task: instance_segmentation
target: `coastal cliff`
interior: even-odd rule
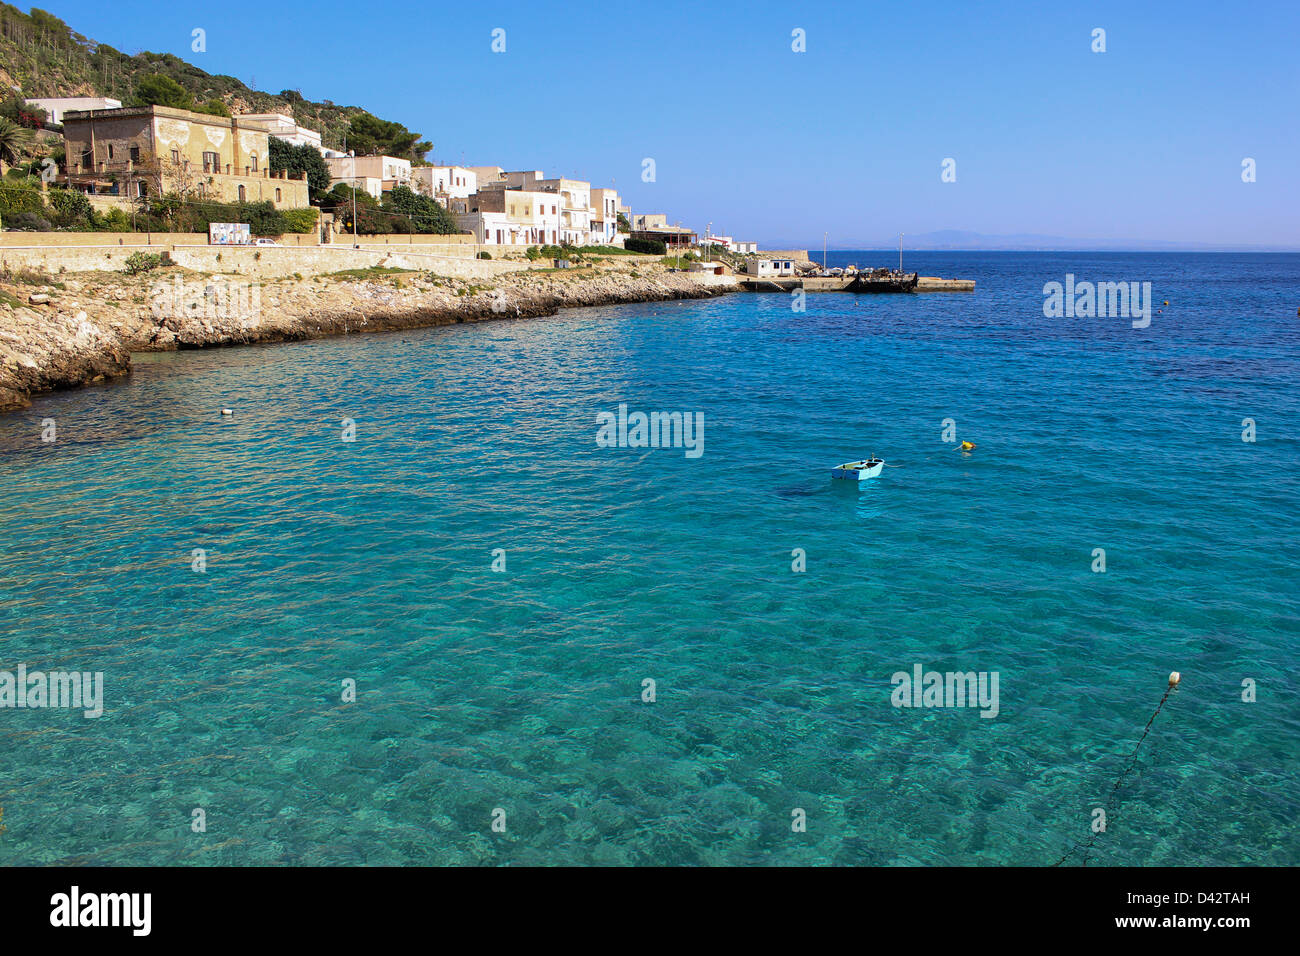
[[[670,271],[656,262],[638,261],[567,270],[525,270],[485,280],[456,279],[418,271],[359,270],[322,276],[248,281],[245,277],[197,273],[171,267],[136,276],[113,273],[81,273],[73,279],[27,275],[0,278],[0,410],[25,407],[34,394],[95,383],[130,373],[130,353],[299,340],[330,335],[415,328],[495,319],[552,315],[565,308],[711,297],[733,290],[733,285],[710,276]]]

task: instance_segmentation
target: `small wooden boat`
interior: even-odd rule
[[[883,460],[872,457],[867,459],[843,464],[832,469],[832,477],[850,480],[863,480],[879,476],[885,464]]]

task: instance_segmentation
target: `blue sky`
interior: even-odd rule
[[[210,72],[231,74],[264,91],[298,88],[309,98],[363,107],[431,138],[436,161],[533,169],[615,185],[637,212],[664,212],[692,227],[777,244],[855,246],[895,236],[953,229],[994,235],[1032,233],[1081,239],[1165,240],[1300,247],[1300,3],[1275,0],[1238,5],[1204,2],[867,2],[808,5],[758,2],[544,3],[315,2],[265,5],[183,4],[50,0],[44,6],[80,33],[123,50],[172,52]],[[207,51],[191,52],[191,30],[207,31]],[[1093,28],[1106,30],[1106,53],[1091,52]],[[506,53],[490,50],[494,28],[506,30]],[[656,160],[656,182],[641,181],[642,159]],[[1257,182],[1242,183],[1241,163],[1256,160]],[[957,182],[941,182],[942,162],[954,158]],[[794,29],[806,31],[806,53],[791,51]]]

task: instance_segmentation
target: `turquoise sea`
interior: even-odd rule
[[[103,672],[105,715],[0,708],[0,864],[476,864],[1047,865],[1088,834],[1092,809],[1104,804],[1175,669],[1183,680],[1153,725],[1092,854],[1093,865],[1300,864],[1300,679],[1300,255],[909,254],[908,269],[979,280],[974,295],[809,296],[801,313],[784,294],[580,310],[554,317],[267,346],[139,356],[128,382],[47,396],[0,419],[0,667]],[[1142,330],[1125,318],[1045,319],[1043,285],[1070,274],[1092,281],[1149,281],[1161,312]],[[914,667],[999,674],[1000,710],[892,707],[891,675]],[[704,414],[704,450],[596,447],[596,416],[627,408]],[[892,466],[861,488],[830,480],[829,467],[875,452]],[[967,456],[942,439],[945,418],[978,448]],[[890,264],[888,252],[830,255],[838,263]],[[57,442],[40,441],[45,418],[56,420]]]

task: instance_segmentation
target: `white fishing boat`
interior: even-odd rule
[[[879,476],[885,464],[884,460],[872,457],[867,459],[843,464],[832,469],[832,477],[850,480],[863,480]]]

